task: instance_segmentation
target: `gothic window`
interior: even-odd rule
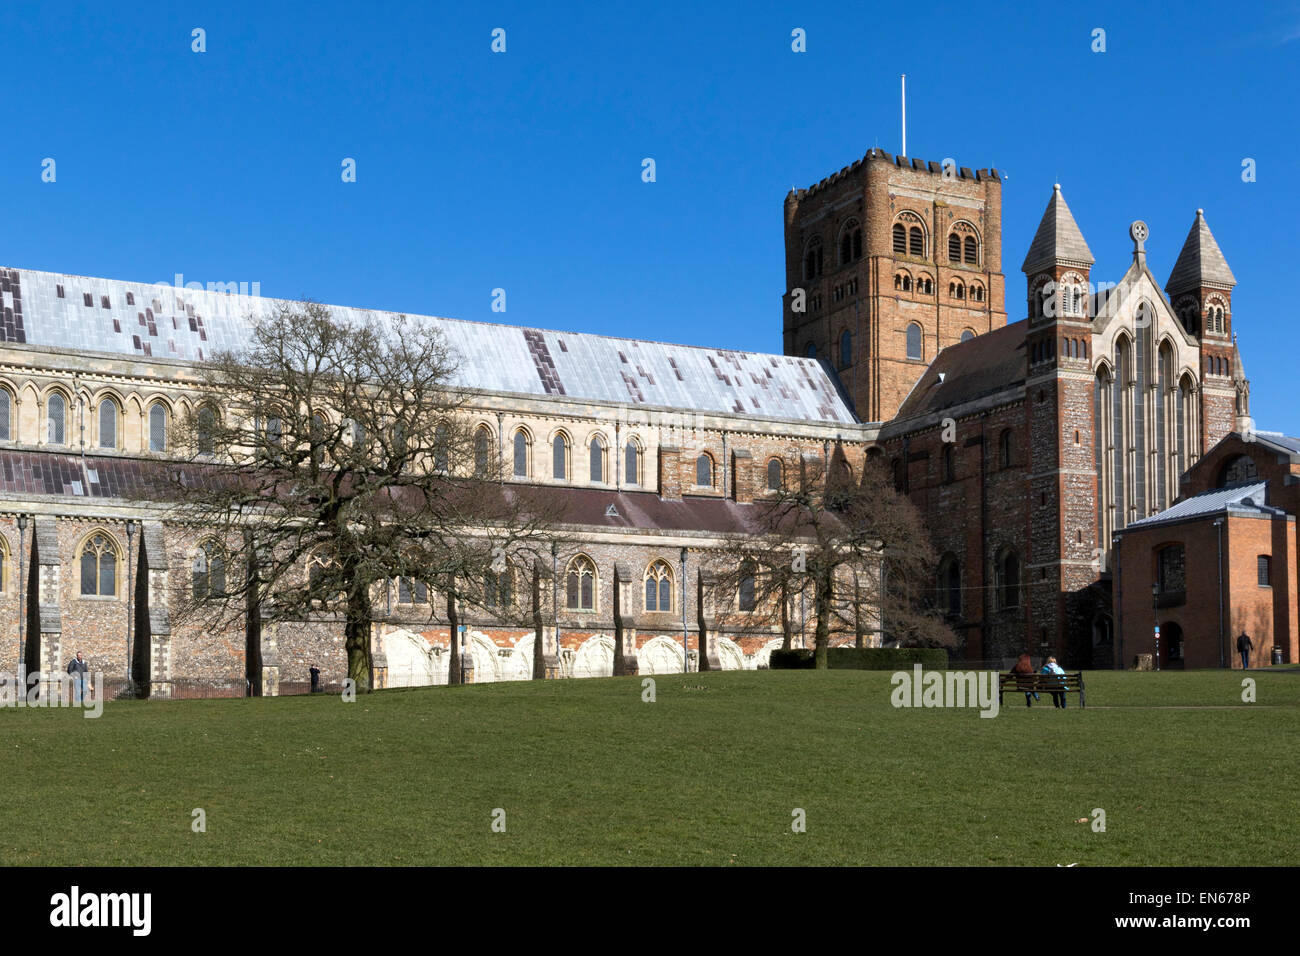
[[[862,257],[862,231],[856,219],[850,219],[843,225],[839,246],[839,257],[838,264],[842,266]]]
[[[892,240],[893,252],[897,254],[906,254],[907,250],[907,242],[906,227],[901,223],[895,223],[892,229]]]
[[[964,240],[964,261],[968,264],[978,264],[978,249],[977,242],[974,236],[967,235]]]
[[[61,445],[65,443],[65,429],[66,401],[62,394],[56,392],[50,395],[47,402],[47,440],[49,444]]]
[[[446,472],[449,468],[449,438],[447,426],[439,423],[434,429],[433,452],[433,462],[435,471]]]
[[[592,438],[589,446],[590,464],[590,480],[594,483],[603,483],[605,479],[605,443],[601,436],[597,435]]]
[[[165,452],[167,447],[166,433],[167,427],[167,412],[162,402],[155,402],[151,407],[149,413],[149,450],[153,452]]]
[[[212,406],[204,405],[198,411],[196,417],[196,443],[199,454],[210,455],[215,453],[216,414]]]
[[[571,610],[593,610],[596,581],[595,568],[591,560],[584,555],[578,555],[569,564],[566,577],[566,607]]]
[[[955,480],[955,456],[952,444],[945,444],[943,452],[943,471],[944,481],[951,482]]]
[[[914,360],[918,360],[923,358],[922,349],[922,331],[919,324],[913,323],[908,325],[906,332],[906,358]]]
[[[997,600],[1001,609],[1011,609],[1020,607],[1020,563],[1017,554],[1011,550],[1006,550],[997,559],[995,570],[995,580]]]
[[[11,437],[11,413],[13,402],[10,394],[7,389],[0,388],[0,441],[8,441]]]
[[[397,604],[424,604],[429,602],[429,589],[425,581],[404,576],[397,578]]]
[[[861,228],[856,228],[852,234],[852,255],[854,260],[861,259],[863,254],[863,234]]]
[[[99,447],[109,449],[117,448],[117,436],[118,408],[115,401],[106,398],[100,402],[98,419],[99,423]]]
[[[568,440],[566,435],[559,433],[553,438],[553,478],[557,480],[565,480],[568,475]]]
[[[640,485],[640,467],[641,455],[639,446],[635,439],[630,439],[624,450],[625,462],[625,473],[624,482],[628,485]]]
[[[782,490],[783,482],[783,468],[780,460],[774,458],[769,461],[767,467],[767,489],[770,491],[778,491]]]
[[[117,579],[118,549],[116,543],[104,533],[95,533],[83,545],[80,557],[80,593],[84,596],[117,596]]]
[[[742,564],[738,590],[738,609],[743,612],[752,612],[756,606],[756,578],[753,563],[748,561]]]
[[[1011,467],[1013,455],[1013,435],[1011,429],[1005,429],[1000,433],[999,448],[1000,467],[1005,468]]]
[[[706,452],[698,456],[696,463],[696,476],[695,485],[702,487],[713,487],[713,460]]]
[[[852,364],[852,337],[850,331],[846,330],[842,332],[840,339],[840,364],[841,368],[846,368]]]
[[[939,563],[938,574],[939,606],[943,613],[951,617],[961,617],[961,588],[960,565],[956,557],[948,553]]]
[[[949,234],[948,247],[948,257],[951,262],[960,262],[962,254],[962,243],[961,238],[956,232]]]
[[[490,570],[485,574],[484,589],[484,602],[486,607],[493,608],[510,608],[513,598],[513,570],[508,564],[499,571]]]
[[[644,581],[645,610],[649,612],[665,612],[673,610],[672,572],[666,562],[656,561],[647,569]]]
[[[528,433],[521,427],[515,432],[513,440],[513,476],[518,477],[528,477],[528,453],[530,443]]]
[[[481,424],[475,431],[474,438],[474,474],[476,478],[483,478],[489,474],[491,465],[491,437],[489,429]]]
[[[226,591],[226,562],[223,550],[215,541],[206,541],[196,551],[192,566],[192,583],[194,600],[199,601],[225,596]]]

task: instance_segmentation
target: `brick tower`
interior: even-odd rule
[[[875,148],[858,161],[809,188],[790,192],[785,199],[786,292],[784,296],[784,353],[819,357],[835,370],[860,420],[889,421],[939,349],[1006,325],[1004,277],[1001,271],[1001,180],[995,169],[972,171],[949,160],[939,163],[893,156]]]
[[[1026,395],[1030,461],[1026,476],[1029,495],[1029,555],[1026,565],[1029,651],[1058,653],[1077,660],[1079,649],[1068,645],[1087,633],[1089,610],[1083,606],[1084,594],[1097,576],[1093,550],[1096,546],[1097,484],[1094,442],[1094,379],[1092,374],[1090,271],[1095,261],[1057,184],[1023,263],[1028,299]]]

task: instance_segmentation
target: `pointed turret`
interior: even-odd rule
[[[1034,272],[1050,270],[1051,266],[1058,264],[1087,268],[1094,264],[1095,260],[1062,194],[1060,184],[1055,184],[1053,196],[1048,204],[1022,266],[1022,271],[1027,274]]]
[[[1185,292],[1198,292],[1205,288],[1218,288],[1228,290],[1235,286],[1236,280],[1205,220],[1203,209],[1196,209],[1196,218],[1166,284],[1166,292],[1172,297]]]

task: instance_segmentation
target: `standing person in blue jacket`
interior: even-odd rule
[[[1044,674],[1057,675],[1064,677],[1065,673],[1058,663],[1054,656],[1049,656],[1046,662],[1041,669],[1040,673]],[[1064,709],[1066,706],[1065,691],[1051,691],[1054,707],[1058,707]]]

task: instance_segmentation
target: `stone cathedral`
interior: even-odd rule
[[[1184,475],[1210,447],[1249,423],[1249,390],[1232,332],[1232,273],[1199,209],[1164,288],[1146,265],[1147,225],[1132,223],[1133,261],[1117,283],[1092,276],[1093,257],[1058,185],[1023,261],[1024,295],[1009,308],[1001,257],[1001,176],[870,150],[860,161],[785,199],[784,354],[764,354],[430,317],[461,357],[461,383],[478,394],[477,425],[504,461],[507,480],[545,485],[563,504],[567,543],[557,556],[551,652],[563,677],[609,674],[612,657],[613,571],[631,585],[627,624],[641,673],[679,672],[698,660],[700,623],[712,610],[696,606],[695,575],[710,549],[745,529],[747,510],[803,461],[843,456],[856,474],[869,456],[880,457],[926,516],[940,560],[932,591],[971,662],[1051,650],[1075,667],[1115,665],[1111,561],[1117,534],[1179,500]],[[174,525],[135,496],[142,462],[168,455],[168,423],[191,406],[200,384],[196,365],[219,349],[235,348],[275,303],[220,287],[138,282],[9,268],[0,271],[0,602],[11,659],[31,670],[59,670],[80,650],[112,687],[146,682],[155,697],[300,692],[315,661],[329,685],[346,673],[341,626],[329,618],[212,633],[171,618],[171,596],[211,576],[225,557],[201,529]],[[373,642],[379,685],[445,682],[449,633],[436,593],[419,582],[395,581],[378,602]],[[472,614],[460,636],[474,681],[521,679],[532,673],[533,634]],[[722,627],[709,653],[726,668],[762,668],[780,633],[743,622]],[[813,623],[795,616],[798,642]]]

